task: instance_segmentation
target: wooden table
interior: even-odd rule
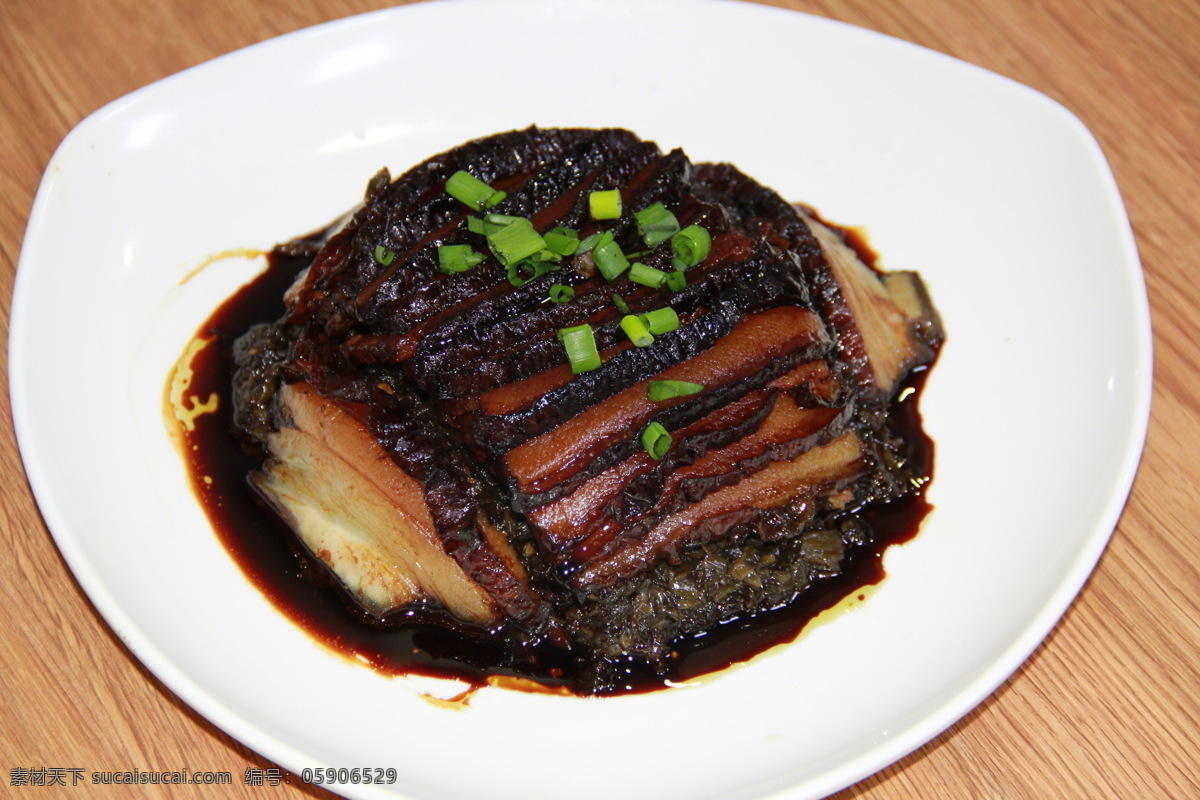
[[[992,799],[1200,798],[1200,497],[1193,474],[1200,469],[1200,288],[1200,6],[1193,0],[910,0],[905,10],[867,0],[777,0],[771,4],[836,18],[937,49],[1016,79],[1061,101],[1094,132],[1113,167],[1137,235],[1154,315],[1156,390],[1147,448],[1133,493],[1113,540],[1093,577],[1055,632],[997,693],[939,738],[898,763],[835,797],[881,800]],[[133,658],[99,618],[68,572],[34,504],[17,454],[5,391],[0,394],[0,490],[3,500],[0,582],[4,613],[0,615],[0,796],[20,797],[294,798],[307,793],[301,786],[247,786],[245,770],[274,767],[184,706]],[[323,21],[387,5],[383,0],[155,0],[2,0],[0,15],[0,316],[7,342],[8,302],[27,217],[42,172],[61,138],[91,111],[134,89],[233,49]],[[18,769],[180,769],[230,771],[234,786],[213,789],[20,788],[9,785]],[[0,374],[7,376],[6,344],[0,352]]]

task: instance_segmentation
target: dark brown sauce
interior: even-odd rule
[[[193,485],[221,541],[251,581],[289,618],[329,648],[389,674],[415,674],[453,678],[478,687],[502,677],[528,678],[545,687],[581,691],[583,676],[567,654],[548,644],[516,660],[506,647],[431,622],[432,612],[415,611],[384,627],[358,613],[325,567],[307,557],[293,532],[252,492],[246,476],[262,464],[263,454],[247,447],[243,438],[235,434],[230,407],[233,341],[254,323],[277,320],[284,312],[281,296],[309,259],[271,253],[269,269],[223,304],[208,320],[198,335],[216,340],[194,357],[191,390],[203,398],[213,391],[222,399],[217,412],[196,417],[194,431],[184,433],[185,452]],[[854,550],[841,576],[816,582],[796,603],[735,622],[677,644],[668,674],[658,674],[646,664],[630,662],[616,694],[651,691],[727,668],[794,639],[816,616],[883,578],[882,554],[889,546],[911,540],[930,509],[922,491],[867,517],[874,533],[873,544]],[[909,378],[910,391],[892,414],[898,432],[911,443],[922,475],[932,474],[933,444],[922,432],[917,404],[926,369]]]

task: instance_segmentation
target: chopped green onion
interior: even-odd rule
[[[637,347],[645,347],[651,345],[654,340],[653,336],[643,321],[634,315],[629,314],[622,317],[619,324],[630,340]]]
[[[663,458],[672,444],[672,438],[669,432],[659,422],[650,422],[642,433],[641,440],[645,451],[656,461]]]
[[[543,275],[554,268],[544,262],[526,259],[521,261],[515,262],[506,266],[506,271],[509,282],[514,286],[519,287]]]
[[[487,235],[489,245],[500,262],[506,266],[528,258],[545,249],[545,242],[527,218],[515,218],[499,229],[492,232]]]
[[[671,332],[678,329],[680,325],[679,317],[673,308],[669,307],[660,308],[638,315],[651,334],[658,335]]]
[[[614,280],[629,267],[629,263],[618,244],[611,238],[596,246],[592,253],[592,257],[596,266],[605,278],[610,281]]]
[[[660,270],[648,266],[641,262],[634,262],[630,268],[629,278],[634,282],[643,285],[654,288],[660,287],[667,280],[668,274]]]
[[[377,245],[374,250],[374,258],[381,266],[389,266],[394,260],[396,255],[395,252],[382,245]]]
[[[647,388],[647,396],[650,401],[657,402],[677,397],[686,396],[698,393],[704,389],[703,384],[677,380],[651,380]]]
[[[495,190],[488,184],[465,171],[459,170],[449,177],[445,186],[446,192],[459,201],[476,210],[481,210],[495,206],[507,196],[505,192]]]
[[[614,304],[620,313],[624,315],[631,314],[632,312],[629,306],[623,298],[617,292],[610,295]]]
[[[620,218],[622,211],[622,200],[619,188],[610,190],[592,191],[589,195],[589,208],[592,218],[599,220]]]
[[[673,236],[672,241],[675,254],[683,263],[686,269],[701,263],[708,255],[711,249],[711,237],[706,229],[698,225],[690,225]]]
[[[575,298],[575,292],[573,287],[567,285],[555,283],[550,286],[549,291],[549,299],[556,304],[566,303]]]
[[[506,226],[521,219],[520,217],[494,213],[490,213],[481,218],[473,217],[466,218],[469,231],[487,236],[492,234]]]
[[[581,325],[560,329],[557,334],[564,347],[573,373],[577,374],[595,369],[601,365],[601,359],[595,343],[594,334],[590,324]]]
[[[523,217],[503,214],[493,212],[485,215],[484,218],[486,222],[502,226],[524,219]]]
[[[437,248],[440,271],[447,274],[457,274],[467,271],[486,259],[486,255],[476,252],[470,245],[444,245]]]
[[[597,246],[612,239],[614,235],[609,231],[598,231],[582,239],[576,251],[577,254],[585,254],[591,251]]]
[[[686,279],[685,272],[681,269],[677,269],[667,274],[665,282],[666,287],[672,291],[682,291],[686,286]]]
[[[544,249],[530,257],[534,260],[542,262],[551,262],[556,264],[562,261],[562,256],[549,249]]]
[[[557,227],[542,235],[548,249],[559,256],[568,256],[573,254],[577,249],[580,243],[577,231],[563,227]]]
[[[670,238],[680,230],[680,225],[674,214],[670,211],[660,202],[656,202],[634,214],[639,232],[647,246],[654,247]]]

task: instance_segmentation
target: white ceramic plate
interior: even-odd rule
[[[395,785],[338,787],[351,797],[468,798],[813,798],[838,790],[920,746],[976,705],[1017,667],[1053,626],[1090,573],[1118,518],[1136,467],[1147,422],[1151,365],[1147,303],[1131,233],[1108,167],[1088,131],[1066,110],[1027,88],[932,52],[841,24],[747,4],[683,0],[564,2],[454,0],[417,5],[334,23],[243,50],[145,88],[95,113],[69,135],[51,161],[34,208],[17,276],[11,327],[11,392],[20,447],[41,509],[72,571],[119,637],[179,696],[230,734],[295,772],[318,767],[396,767]],[[192,495],[161,418],[164,377],[209,310],[260,269],[258,262],[226,258],[182,279],[210,256],[235,247],[262,248],[323,225],[357,202],[367,179],[383,164],[397,172],[462,140],[531,124],[627,127],[700,160],[729,160],[790,198],[813,204],[832,220],[866,227],[887,268],[920,269],[940,307],[950,337],[922,401],[927,427],[938,446],[933,515],[917,540],[887,554],[888,579],[868,601],[783,648],[698,686],[600,701],[485,690],[461,713],[421,700],[416,680],[386,678],[323,650],[267,603],[222,549]]]

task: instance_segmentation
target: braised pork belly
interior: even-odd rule
[[[864,513],[917,492],[928,477],[907,460],[908,445],[888,416],[908,376],[932,363],[942,338],[941,323],[917,274],[879,272],[843,232],[726,164],[698,164],[623,130],[529,129],[475,140],[430,159],[394,180],[385,170],[370,181],[362,207],[320,239],[289,245],[311,254],[311,263],[287,293],[284,317],[251,329],[237,342],[234,399],[237,425],[270,454],[250,481],[365,613],[384,623],[410,608],[438,608],[474,636],[503,636],[514,648],[548,641],[593,664],[596,686],[604,684],[607,666],[632,658],[663,664],[676,641],[766,609],[801,601],[812,584],[839,573],[848,554],[872,537]]]

